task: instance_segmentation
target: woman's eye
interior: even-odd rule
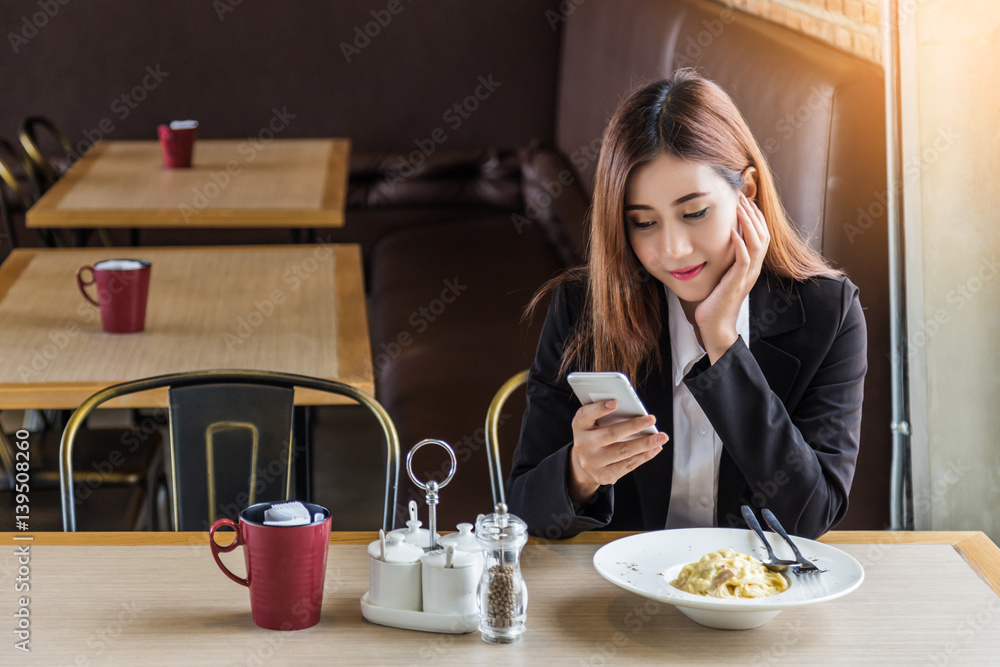
[[[650,227],[656,223],[653,221],[638,221],[632,220],[632,226],[637,229],[645,229]]]
[[[708,207],[694,213],[686,214],[683,216],[685,219],[694,220],[702,218],[706,215],[709,209]]]

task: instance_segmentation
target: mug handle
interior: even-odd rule
[[[239,525],[228,518],[219,518],[212,526],[210,530],[210,542],[212,554],[215,561],[221,570],[231,579],[239,584],[249,587],[249,580],[238,577],[231,572],[221,561],[219,555],[221,553],[227,553],[244,544],[243,537]],[[215,534],[217,529],[224,526],[232,527],[235,531],[235,538],[233,542],[226,546],[219,546],[214,539]]]
[[[87,265],[78,269],[76,273],[76,280],[81,293],[87,300],[95,306],[100,307],[100,303],[91,297],[87,292],[85,288],[95,283],[94,267]],[[90,281],[84,281],[82,274],[85,271],[90,271]]]

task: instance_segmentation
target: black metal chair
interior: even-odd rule
[[[64,531],[76,531],[75,505],[72,486],[74,441],[84,420],[97,406],[117,397],[164,387],[169,388],[169,440],[167,464],[173,530],[206,530],[220,515],[235,519],[246,506],[258,502],[293,499],[293,470],[305,445],[293,437],[293,400],[295,387],[345,396],[367,408],[376,418],[383,431],[386,450],[385,485],[382,528],[392,530],[398,483],[400,455],[398,435],[389,415],[375,399],[348,384],[298,375],[259,371],[219,370],[164,375],[111,386],[91,396],[72,414],[63,433],[60,454],[60,465]]]
[[[77,160],[79,156],[67,135],[50,120],[43,116],[30,116],[23,118],[19,126],[19,139],[27,155],[33,164],[38,175],[39,191],[34,193],[37,198],[58,181],[68,166]],[[40,146],[39,129],[43,129],[55,138],[65,153],[66,165],[56,165],[45,155]]]
[[[34,195],[36,200],[57,182],[68,169],[80,156],[65,133],[51,120],[44,116],[36,115],[23,118],[19,126],[19,140],[32,164],[37,185]],[[42,149],[39,130],[43,130],[54,138],[65,155],[64,160],[57,160]],[[70,229],[74,245],[81,246],[85,245],[92,229]],[[109,232],[105,229],[98,229],[97,232],[103,244],[107,247],[113,246]],[[63,245],[58,235],[50,230],[52,245]]]
[[[509,378],[501,387],[494,396],[488,409],[485,426],[486,440],[486,449],[494,506],[501,502],[505,503],[504,477],[502,472],[501,455],[499,441],[499,427],[502,410],[507,401],[516,390],[527,383],[529,371],[524,370]]]
[[[36,200],[39,187],[33,162],[20,150],[5,139],[0,139],[0,202],[0,218],[7,243],[0,244],[0,248],[7,246],[0,259],[18,246],[15,219],[23,220],[26,213]],[[45,245],[52,245],[54,240],[48,230],[39,230],[39,236]]]

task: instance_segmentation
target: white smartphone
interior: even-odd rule
[[[597,426],[605,426],[648,414],[645,408],[625,374],[615,372],[576,372],[568,374],[568,382],[583,405],[615,399],[619,405],[615,411],[597,421]],[[655,425],[647,427],[626,439],[636,439],[658,433]]]

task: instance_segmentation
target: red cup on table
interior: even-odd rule
[[[252,617],[255,624],[264,628],[278,630],[299,630],[315,626],[320,619],[332,514],[324,507],[309,503],[303,503],[312,519],[307,525],[264,525],[264,514],[275,502],[253,504],[241,512],[238,523],[226,518],[218,519],[210,529],[211,550],[216,563],[229,578],[249,589]],[[247,575],[244,579],[235,575],[220,560],[219,554],[229,552],[242,545]],[[223,526],[234,528],[236,537],[230,545],[220,546],[215,541],[215,532]]]
[[[168,124],[162,124],[158,126],[158,133],[164,166],[169,169],[184,168],[190,168],[192,164],[193,150],[196,130],[199,122],[191,120],[184,121],[174,121]]]
[[[132,333],[144,331],[144,327],[151,270],[151,263],[145,260],[127,259],[112,259],[81,267],[76,274],[78,287],[85,298],[100,309],[103,331],[110,333]],[[98,298],[94,299],[87,291],[87,286],[96,285]]]

